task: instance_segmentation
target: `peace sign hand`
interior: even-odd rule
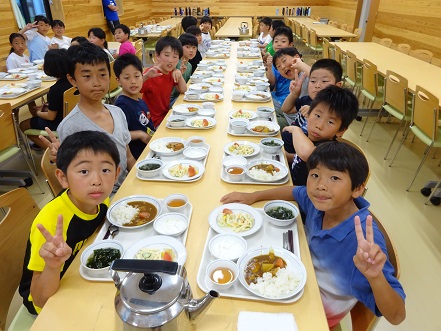
[[[53,268],[57,268],[61,267],[64,262],[69,259],[72,253],[72,249],[68,246],[63,237],[63,216],[59,215],[58,217],[56,229],[54,236],[41,224],[37,224],[37,227],[46,240],[40,249],[39,254],[44,260],[47,266]]]
[[[372,222],[372,217],[370,214],[366,220],[366,238],[364,237],[359,216],[355,216],[354,220],[355,226],[355,230],[358,246],[357,251],[353,258],[354,263],[357,268],[367,279],[374,278],[381,274],[387,258],[385,254],[378,245],[374,243],[374,238]]]

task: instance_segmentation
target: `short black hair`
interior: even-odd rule
[[[193,16],[186,16],[182,18],[181,23],[182,28],[184,32],[186,31],[188,27],[193,25],[197,25],[197,18]]]
[[[167,36],[160,38],[157,42],[155,47],[155,51],[158,55],[167,47],[171,47],[171,49],[179,54],[179,58],[182,58],[183,54],[183,49],[180,41],[176,38],[172,36]]]
[[[71,39],[71,43],[73,42],[77,42],[79,44],[85,43],[89,43],[88,39],[86,37],[80,36],[76,36]]]
[[[344,142],[330,141],[318,145],[309,157],[307,161],[307,165],[308,171],[315,169],[319,164],[331,170],[348,173],[351,179],[351,189],[354,190],[365,184],[369,174],[369,165],[367,160],[363,153],[356,148]]]
[[[103,29],[102,29],[98,27],[95,27],[88,30],[87,36],[90,37],[90,35],[92,32],[94,36],[100,39],[105,39],[104,46],[107,50],[108,46],[106,39],[106,34]]]
[[[198,41],[195,35],[188,33],[183,33],[178,39],[182,45],[183,46],[189,45],[198,47]]]
[[[189,26],[185,31],[187,33],[193,34],[193,35],[197,36],[202,34],[202,33],[201,29],[197,26],[195,25],[191,25],[193,26]]]
[[[335,85],[331,85],[318,92],[314,99],[310,105],[309,114],[319,104],[326,104],[329,108],[330,112],[335,113],[337,117],[341,119],[341,125],[339,131],[347,129],[352,122],[357,116],[359,103],[357,98],[352,91],[346,88],[341,88]]]
[[[22,34],[18,33],[11,33],[9,37],[9,41],[12,46],[13,40],[16,38],[20,38],[24,40],[22,41],[26,41],[25,37]],[[14,52],[14,50],[11,46],[10,54]]]
[[[269,17],[264,17],[260,19],[259,23],[262,23],[267,26],[271,27],[272,19]]]
[[[127,34],[130,38],[130,32],[131,32],[129,27],[128,26],[123,24],[120,24],[115,27],[115,31],[116,29],[120,29],[125,33],[123,34]]]
[[[42,21],[43,22],[47,24],[50,24],[50,22],[48,18],[46,16],[42,15],[36,15],[34,19],[34,23],[35,21],[38,25],[38,22]]]
[[[96,45],[89,42],[69,47],[66,53],[66,58],[67,72],[71,77],[75,79],[74,74],[77,63],[83,64],[94,65],[105,63],[110,74],[110,67],[109,58],[105,51]]]
[[[201,19],[200,23],[202,24],[207,22],[211,24],[212,26],[212,21],[211,17],[207,16],[203,16]]]
[[[338,82],[342,81],[343,70],[341,64],[335,60],[333,59],[324,58],[324,59],[317,60],[311,67],[310,72],[310,74],[319,69],[324,69],[330,72],[331,72],[334,77],[336,82]]]
[[[293,57],[297,55],[301,58],[302,56],[298,50],[294,47],[287,47],[285,48],[280,49],[274,54],[273,59],[273,64],[275,68],[276,66],[276,60],[283,56],[283,55],[287,55]]]
[[[113,68],[115,75],[118,79],[122,72],[127,66],[132,65],[139,71],[142,73],[143,70],[141,61],[140,60],[136,55],[128,53],[118,56],[113,65]]]
[[[287,37],[290,43],[293,43],[293,33],[291,28],[287,26],[282,26],[277,28],[276,28],[274,33],[273,40],[274,40],[276,36],[282,35]]]
[[[115,167],[118,167],[120,160],[119,152],[115,143],[108,134],[98,131],[79,131],[66,137],[60,146],[57,153],[57,160],[56,162],[57,168],[61,170],[65,174],[67,173],[67,169],[73,160],[81,151],[88,150],[93,151],[95,154],[100,153],[105,153],[109,155],[115,163]]]
[[[51,23],[51,27],[54,28],[54,27],[59,26],[65,28],[65,25],[63,21],[59,20],[53,20]]]
[[[66,58],[66,49],[51,49],[46,52],[44,59],[44,72],[46,75],[58,78],[65,78],[67,73]]]
[[[271,25],[272,29],[275,30],[280,27],[286,26],[284,22],[281,20],[272,20]]]

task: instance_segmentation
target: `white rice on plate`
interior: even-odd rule
[[[131,221],[139,212],[138,208],[136,208],[125,203],[124,203],[119,206],[118,207],[113,209],[111,213],[113,219],[115,224],[122,226],[131,222]]]
[[[264,273],[262,277],[257,277],[257,283],[252,283],[249,285],[252,290],[259,293],[264,297],[273,298],[279,298],[285,296],[290,293],[294,291],[299,285],[301,281],[292,270],[288,270],[285,268],[280,268],[274,277],[268,272]]]
[[[258,169],[253,167],[253,168],[249,170],[249,174],[252,178],[264,181],[269,181],[278,180],[280,176],[281,172],[278,172],[273,175],[262,169]]]

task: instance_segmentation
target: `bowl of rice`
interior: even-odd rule
[[[296,219],[299,214],[299,209],[293,204],[287,201],[281,200],[274,200],[266,203],[263,208],[265,216],[270,223],[276,226],[281,226],[279,227],[287,226],[293,223]]]
[[[153,226],[156,232],[162,235],[178,236],[184,232],[188,228],[189,222],[188,218],[184,215],[180,213],[170,212],[172,213],[166,213],[161,215],[154,221]]]
[[[243,237],[233,234],[222,233],[224,234],[219,234],[210,239],[209,244],[209,250],[213,257],[217,259],[225,259],[235,261],[244,254],[247,249],[247,242]]]

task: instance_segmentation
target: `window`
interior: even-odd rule
[[[33,23],[35,16],[39,15],[43,15],[47,17],[51,22],[52,18],[49,2],[49,0],[11,0],[12,5],[15,17],[16,17],[17,23],[20,29],[24,27],[25,24],[29,23]]]

